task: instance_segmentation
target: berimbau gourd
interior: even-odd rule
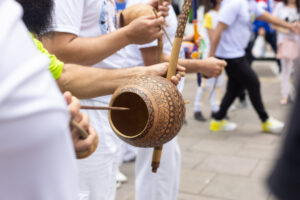
[[[127,111],[120,111],[112,110],[108,111],[109,122],[113,130],[119,138],[127,143],[137,147],[154,147],[152,166],[152,171],[156,172],[159,165],[162,147],[162,145],[174,138],[178,134],[183,124],[185,116],[185,103],[183,97],[174,84],[170,80],[176,73],[178,58],[186,23],[191,6],[193,0],[185,0],[181,13],[178,19],[178,25],[170,59],[167,78],[156,76],[139,76],[128,80],[127,84],[123,85],[116,90],[113,95],[110,102],[110,106],[125,107],[130,109]],[[121,15],[120,23],[125,25],[134,19],[140,16],[154,14],[152,7],[144,4],[140,4],[126,8]]]

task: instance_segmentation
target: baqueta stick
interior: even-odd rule
[[[84,106],[82,105],[81,104],[80,109],[93,110],[109,110],[122,111],[126,111],[130,110],[130,108],[122,107],[112,107],[96,106]]]

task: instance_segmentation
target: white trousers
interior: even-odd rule
[[[109,124],[108,119],[107,111],[83,110],[81,111],[89,115],[91,124],[96,130],[98,134],[99,138],[99,142],[98,147],[94,153],[89,157],[85,159],[78,161],[80,174],[80,191],[78,199],[81,200],[115,200],[116,184],[116,175],[118,167],[118,163],[120,155],[120,140],[115,134],[112,130]],[[89,100],[84,100],[80,102],[82,105],[99,106],[108,106],[108,105],[97,101]]]
[[[138,150],[135,167],[135,200],[177,200],[180,179],[181,157],[180,150],[176,136],[175,138],[163,146],[161,161],[157,173],[152,173],[151,163],[152,159],[153,148],[138,148]]]
[[[119,161],[119,166],[121,166],[123,162],[127,162],[131,160],[136,157],[137,151],[137,147],[133,146],[122,141],[121,142],[121,153]]]
[[[293,67],[294,67],[294,61],[289,59],[281,59],[282,68],[281,79],[281,96],[285,98],[288,98],[290,91],[290,83],[291,85],[290,79]]]
[[[196,92],[194,104],[194,111],[197,112],[201,112],[202,110],[202,102],[204,102],[206,97],[206,94],[210,92],[210,90],[212,93],[210,99],[210,103],[212,112],[216,112],[219,110],[220,96],[220,89],[223,83],[224,76],[224,72],[217,78],[202,79],[203,82],[202,83],[200,87],[199,86]],[[214,91],[211,91],[213,89],[215,83],[216,81],[216,87]]]

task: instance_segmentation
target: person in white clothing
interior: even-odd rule
[[[279,52],[277,55],[280,59],[282,67],[281,80],[281,95],[280,104],[284,105],[288,103],[288,99],[290,94],[290,83],[291,85],[290,79],[294,65],[298,64],[299,54],[299,45],[296,44],[299,43],[299,36],[295,34],[290,32],[286,29],[279,28],[275,26],[274,28],[277,32],[278,37],[277,42],[278,52],[286,51],[286,54],[293,56],[292,57],[282,55],[281,56]],[[299,7],[300,1],[298,0],[284,0],[286,1],[280,2],[276,5],[274,10],[273,15],[281,19],[286,21],[291,22],[299,21],[300,17]],[[294,43],[294,46],[290,46],[286,47],[290,42]],[[296,55],[294,57],[292,52],[296,52]]]
[[[87,65],[92,65],[97,68],[118,69],[126,67],[126,58],[123,53],[123,47],[131,43],[137,43],[139,44],[149,42],[163,34],[159,27],[164,22],[163,18],[147,17],[143,17],[134,21],[127,27],[116,30],[117,21],[114,0],[86,0],[82,1],[68,0],[55,0],[54,14],[53,23],[49,33],[42,38],[43,43],[50,53],[54,53],[58,58],[65,62]],[[91,123],[95,128],[99,135],[99,144],[97,150],[93,155],[86,159],[79,161],[80,179],[80,191],[77,199],[87,200],[113,200],[115,196],[116,178],[116,174],[119,161],[120,147],[120,141],[113,132],[109,124],[106,111],[98,111],[90,110],[84,112],[89,114]],[[110,99],[110,95],[102,97],[81,101],[82,105],[99,106],[108,106]],[[178,82],[178,77],[171,78],[175,83]],[[160,75],[161,72],[153,71],[153,74]]]
[[[0,56],[1,60],[0,79],[1,88],[0,99],[0,124],[1,130],[0,139],[1,143],[0,148],[0,189],[1,199],[47,200],[52,199],[59,200],[75,200],[78,184],[78,177],[73,144],[69,127],[70,116],[67,105],[54,80],[47,68],[50,60],[36,49],[28,31],[22,21],[22,8],[15,1],[7,0],[0,1],[0,21],[1,25],[0,40]],[[64,95],[70,104],[69,108],[76,117],[83,117],[77,114],[79,104],[73,103],[72,94],[68,93]]]
[[[177,194],[179,189],[181,161],[180,149],[176,138],[175,138],[164,145],[159,169],[158,169],[157,173],[152,173],[151,163],[152,159],[153,148],[137,148],[137,154],[135,164],[135,200],[155,200],[160,199],[169,200],[173,200],[177,199]],[[127,57],[131,64],[131,66],[138,65],[148,65],[153,64],[158,61],[150,55],[156,55],[157,41],[151,43],[146,45],[130,45],[125,48]],[[176,16],[171,6],[170,5],[169,15],[166,19],[168,26],[166,29],[172,41],[174,39],[177,26]],[[164,52],[170,55],[171,45],[167,43],[166,37],[164,37],[165,44],[164,45]],[[149,0],[143,0],[137,1],[131,0],[127,0],[127,6],[129,6],[138,3],[147,3]],[[178,87],[183,89],[183,79]],[[184,58],[184,53],[182,50],[180,57]]]
[[[228,81],[226,91],[219,110],[211,121],[210,126],[210,131],[231,131],[236,129],[236,124],[228,121],[224,119],[229,108],[235,99],[241,92],[243,88],[247,88],[251,102],[261,121],[261,127],[264,132],[276,132],[281,130],[285,124],[269,116],[264,107],[260,91],[260,83],[256,74],[251,67],[245,55],[245,50],[251,35],[252,23],[255,18],[286,28],[292,31],[298,32],[299,31],[296,24],[288,23],[273,16],[269,13],[258,6],[254,0],[223,0],[221,6],[219,13],[219,22],[215,30],[211,43],[210,56],[216,56],[224,59],[229,63],[225,70],[228,76]]]
[[[215,78],[208,78],[202,79],[202,83],[198,86],[195,97],[194,106],[194,118],[199,121],[206,121],[206,119],[203,115],[202,110],[202,105],[208,92],[209,94],[209,99],[211,107],[211,117],[219,110],[220,94],[220,90],[223,82],[224,76],[224,71],[219,77]],[[204,19],[204,25],[205,31],[203,35],[206,47],[203,53],[203,58],[207,58],[209,53],[210,43],[214,30],[218,23],[218,11],[220,7],[222,0],[215,0],[211,2],[210,10],[205,14]]]
[[[152,173],[151,164],[153,148],[137,148],[137,155],[135,167],[135,200],[155,200],[159,199],[168,200],[176,200],[178,194],[180,178],[181,159],[180,150],[177,138],[175,138],[164,145],[159,169],[158,169],[157,173]],[[125,48],[127,58],[130,63],[130,66],[141,65],[147,66],[158,62],[157,57],[152,55],[157,55],[157,41],[152,42],[152,43],[144,45],[130,45]],[[204,60],[185,60],[183,48],[180,54],[179,64],[185,67],[187,72],[190,73],[200,72],[210,77],[219,75],[222,67],[226,65],[226,63],[217,59],[211,58]],[[172,41],[174,40],[177,27],[177,17],[172,7],[170,6],[168,17],[165,18],[168,25],[166,31]],[[167,40],[166,36],[163,37],[164,43],[164,48],[165,60],[167,62],[171,53],[172,45]],[[148,3],[148,0],[127,0],[127,5],[128,7],[134,4],[143,3]],[[178,86],[179,91],[183,92],[183,79]]]

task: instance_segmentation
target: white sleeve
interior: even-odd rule
[[[260,16],[265,12],[266,12],[263,7],[258,4],[259,3],[253,2],[255,4],[254,7],[254,12],[255,18],[259,17]]]
[[[55,5],[54,8],[53,17],[53,21],[52,25],[50,29],[51,31],[62,32],[73,33],[71,34],[79,35],[80,31],[81,24],[84,6],[84,1],[82,0],[54,0]]]
[[[240,11],[241,5],[242,5],[242,1],[238,0],[233,0],[229,2],[227,0],[226,5],[224,2],[220,10],[219,18],[219,22],[221,22],[229,26],[234,22]]]

